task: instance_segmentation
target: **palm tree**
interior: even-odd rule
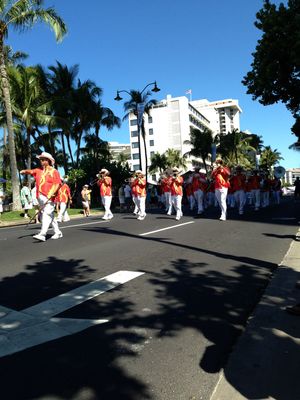
[[[0,5],[0,71],[3,97],[5,108],[7,121],[8,141],[10,160],[11,176],[13,200],[13,210],[21,209],[19,185],[15,147],[12,112],[11,106],[9,82],[5,60],[5,40],[8,36],[10,27],[22,32],[33,27],[36,22],[45,22],[52,28],[58,41],[61,40],[66,32],[66,27],[63,21],[57,14],[53,8],[43,8],[44,0],[1,0]]]
[[[149,100],[149,96],[152,94],[148,91],[144,93],[136,90],[130,90],[129,95],[130,93],[130,100],[124,103],[124,109],[126,113],[122,120],[128,119],[130,113],[134,113],[137,117],[139,112],[137,112],[139,104],[144,104],[144,114],[150,115],[151,110],[153,106],[158,102],[154,99]],[[143,139],[145,159],[145,174],[147,178],[148,166],[147,147],[146,140],[146,136],[144,120],[144,115],[143,116],[141,122],[140,133]],[[141,144],[140,146],[140,135],[138,135],[138,143],[140,163],[140,167],[142,170]]]
[[[266,170],[271,170],[274,166],[275,165],[279,163],[279,161],[283,159],[280,152],[276,149],[272,150],[270,146],[266,146],[262,152],[261,154],[260,161],[260,167]]]
[[[171,149],[169,148],[164,154],[166,158],[166,167],[169,168],[175,167],[180,168],[186,169],[187,167],[186,157],[181,155],[181,153],[179,150]]]
[[[48,138],[51,139],[51,127],[55,125],[56,117],[50,114],[52,103],[51,99],[49,100],[46,90],[46,77],[42,67],[38,66],[34,67],[25,67],[20,65],[15,68],[12,67],[8,69],[8,73],[10,82],[10,90],[12,111],[14,119],[19,122],[26,132],[25,148],[27,155],[27,163],[26,168],[31,169],[31,139],[37,140],[36,134],[38,135],[42,145],[46,148],[44,142],[46,135],[41,133],[39,126],[48,126]],[[54,146],[54,142],[51,147],[53,152]]]
[[[212,147],[214,143],[213,133],[210,129],[205,127],[202,131],[196,128],[191,128],[190,136],[190,140],[185,142],[185,144],[190,144],[192,148],[186,155],[193,156],[199,158],[201,158],[207,174],[208,171],[206,161],[207,161],[212,152]]]
[[[80,66],[76,65],[69,67],[57,61],[57,65],[48,67],[50,74],[48,74],[48,88],[49,94],[53,99],[53,114],[58,118],[58,128],[60,128],[60,137],[63,153],[63,163],[66,176],[68,173],[68,168],[67,159],[70,158],[73,169],[75,165],[71,145],[71,134],[75,116],[74,117],[73,108],[74,103],[73,99],[73,95],[76,89],[78,71]],[[68,151],[68,155],[67,156],[65,140],[66,139]]]
[[[149,167],[149,172],[152,173],[156,173],[158,170],[161,174],[167,167],[167,158],[165,154],[160,154],[159,152],[155,152],[152,156],[151,159],[151,163]]]
[[[245,133],[241,132],[237,129],[233,129],[232,131],[225,135],[218,135],[217,140],[219,141],[218,150],[221,155],[229,166],[237,165],[238,164],[244,167],[249,167],[251,163],[249,152],[257,150],[252,146],[250,145],[251,137]]]

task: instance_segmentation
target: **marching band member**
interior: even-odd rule
[[[138,215],[139,209],[138,205],[138,201],[136,187],[136,175],[133,175],[130,180],[131,190],[132,201],[134,205],[133,215]]]
[[[223,161],[220,159],[216,159],[216,166],[212,172],[212,178],[214,179],[215,187],[215,196],[219,205],[221,209],[221,214],[220,221],[226,221],[227,205],[226,201],[229,184],[229,180],[230,172],[229,168],[223,165]]]
[[[68,182],[68,178],[69,177],[65,176],[62,181],[63,183],[58,192],[57,199],[57,200],[59,204],[59,211],[57,219],[57,222],[62,222],[62,221],[66,222],[71,220],[68,214],[67,209],[68,202],[72,203],[71,194],[70,188],[67,183]]]
[[[194,195],[197,206],[197,214],[202,214],[203,212],[203,207],[204,197],[206,186],[206,178],[205,174],[201,173],[200,172],[199,168],[197,168],[196,170],[195,168],[195,173],[193,174],[192,183]]]
[[[136,173],[136,177],[134,180],[133,184],[135,188],[137,204],[138,212],[137,211],[138,216],[137,219],[140,220],[144,220],[146,216],[145,208],[146,206],[146,179],[142,171],[137,169]]]
[[[171,179],[171,186],[172,204],[173,204],[176,211],[176,220],[180,220],[183,214],[182,213],[182,205],[181,207],[182,202],[182,198],[183,192],[182,187],[183,183],[183,179],[179,174],[179,170],[176,166],[172,169],[173,173],[173,177]]]
[[[279,178],[275,177],[274,178],[271,182],[272,189],[273,191],[274,199],[276,204],[280,204],[281,188],[281,180]]]
[[[244,212],[244,207],[246,202],[245,187],[246,177],[243,172],[243,170],[241,166],[237,166],[236,169],[236,173],[232,178],[230,182],[232,184],[232,188],[234,192],[234,198],[236,203],[238,207],[239,214],[242,215]]]
[[[188,200],[189,207],[191,211],[194,209],[195,203],[195,198],[194,196],[192,183],[190,179],[190,177],[185,186],[186,195]]]
[[[113,219],[113,215],[110,209],[112,200],[112,180],[107,169],[104,168],[100,170],[99,175],[99,179],[97,183],[100,189],[100,194],[103,206],[105,210],[104,217],[103,215],[102,219],[107,220]]]
[[[172,211],[172,205],[171,186],[171,179],[170,174],[168,170],[166,170],[162,179],[161,180],[161,184],[163,195],[164,197],[166,210],[168,215],[171,215]]]
[[[41,209],[42,223],[40,232],[32,237],[40,241],[45,241],[47,232],[51,223],[54,230],[54,235],[51,236],[51,239],[58,239],[63,237],[62,233],[59,229],[57,221],[54,217],[55,203],[55,198],[61,183],[61,179],[58,171],[53,166],[55,161],[51,154],[42,151],[41,155],[37,156],[41,163],[41,168],[23,170],[19,173],[27,175],[32,175],[36,181],[38,199]]]
[[[270,202],[270,195],[271,185],[271,181],[269,178],[268,172],[264,172],[266,173],[262,173],[262,179],[260,183],[261,185],[261,195],[262,207],[265,208],[269,206]]]
[[[261,199],[260,198],[260,187],[261,187],[260,183],[262,178],[261,177],[258,173],[258,170],[254,170],[252,175],[250,176],[248,181],[250,186],[251,192],[254,202],[255,211],[259,210],[260,206]]]

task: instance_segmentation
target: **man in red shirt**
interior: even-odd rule
[[[66,175],[63,179],[63,183],[58,192],[57,199],[57,201],[59,205],[59,211],[57,219],[57,222],[62,222],[62,221],[66,222],[71,220],[68,214],[67,209],[68,202],[72,203],[71,194],[70,188],[67,183],[68,182],[68,178]]]
[[[110,209],[112,200],[112,180],[107,169],[104,168],[100,170],[99,175],[99,179],[97,183],[100,189],[100,194],[103,206],[104,206],[105,211],[104,215],[101,219],[108,220],[113,219],[113,215]]]
[[[171,215],[172,211],[172,207],[171,188],[171,179],[170,174],[168,170],[167,169],[164,173],[164,176],[161,181],[162,190],[165,202],[166,210],[168,215]]]
[[[42,224],[40,233],[33,236],[36,239],[40,241],[45,241],[47,232],[51,223],[55,234],[50,239],[58,239],[63,237],[62,233],[59,229],[58,224],[54,217],[55,203],[55,198],[61,184],[61,179],[58,171],[53,166],[55,161],[51,154],[42,151],[42,154],[36,157],[40,160],[41,168],[23,170],[19,173],[26,175],[32,175],[35,179],[37,196],[40,206],[42,218]]]
[[[261,181],[262,179],[258,172],[260,172],[258,170],[254,170],[252,175],[250,176],[248,181],[250,186],[251,192],[254,202],[255,209],[256,211],[259,210],[261,201]]]
[[[206,187],[206,178],[205,174],[201,173],[199,168],[195,169],[195,173],[193,175],[192,180],[193,192],[194,196],[197,206],[197,212],[198,214],[202,214],[204,209],[203,202],[204,204],[204,198]]]
[[[171,182],[171,190],[172,202],[174,207],[176,211],[176,220],[180,220],[183,214],[182,211],[182,198],[183,192],[182,187],[183,183],[183,179],[179,174],[180,170],[176,167],[174,167],[172,171],[173,171],[173,174]]]
[[[145,207],[146,209],[146,179],[142,171],[137,169],[136,173],[136,177],[134,180],[133,185],[135,188],[136,198],[138,211],[137,214],[138,215],[137,219],[140,220],[144,220],[146,216]]]
[[[220,159],[216,159],[216,166],[212,172],[212,177],[214,180],[215,196],[219,205],[221,209],[221,214],[220,221],[226,221],[227,205],[226,201],[228,189],[230,184],[229,183],[230,169],[223,165],[223,161]]]
[[[246,177],[241,166],[237,166],[235,175],[231,178],[230,183],[232,186],[232,190],[233,188],[235,202],[238,208],[239,213],[241,216],[244,212],[244,208],[246,201],[246,196],[245,192],[246,186]]]

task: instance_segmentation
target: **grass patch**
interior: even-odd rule
[[[0,217],[0,221],[3,222],[12,222],[25,221],[29,221],[29,219],[25,219],[24,216],[24,211],[22,210],[20,211],[11,211],[3,212]],[[67,213],[71,216],[78,216],[82,215],[83,217],[83,212],[81,208],[69,208]],[[96,214],[102,211],[104,211],[100,208],[93,208],[95,209],[91,209],[91,214]],[[34,216],[36,211],[32,209],[28,211],[28,214],[30,218]]]

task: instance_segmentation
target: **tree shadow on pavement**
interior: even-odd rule
[[[116,360],[120,357],[137,357],[131,346],[146,339],[137,331],[131,332],[121,328],[115,330],[114,321],[104,324],[95,326],[82,332],[44,343],[40,345],[0,358],[1,398],[9,400],[56,399],[83,399],[87,400],[110,399],[138,400],[151,398],[146,385],[127,373],[124,369],[117,365]],[[26,271],[13,277],[5,278],[0,282],[0,304],[16,310],[33,305],[60,294],[68,292],[80,286],[91,282],[90,276],[94,269],[82,264],[84,260],[63,260],[56,257],[49,257],[46,261],[26,266]],[[87,302],[89,310],[97,310],[98,319],[106,315],[121,319],[132,311],[132,304],[122,297],[122,286],[113,289],[116,297],[102,306],[100,296]],[[85,314],[80,316],[77,311],[75,318],[88,318]],[[63,318],[65,313],[58,316]],[[125,342],[127,346],[119,344]]]

